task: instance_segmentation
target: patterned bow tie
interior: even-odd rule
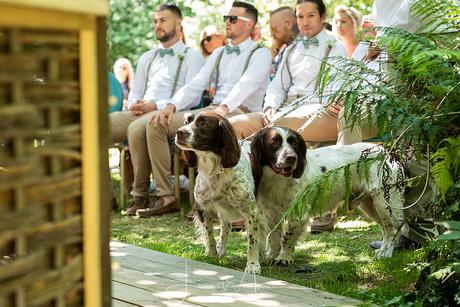
[[[158,50],[159,54],[160,57],[164,57],[165,55],[169,55],[173,56],[174,54],[174,50],[170,48],[165,48],[167,49],[160,49]]]
[[[226,49],[227,54],[236,53],[236,55],[239,55],[240,54],[240,50],[239,46],[233,47],[232,47],[228,45],[227,44]]]
[[[302,38],[302,43],[305,49],[307,49],[311,46],[319,46],[319,42],[317,38],[312,38],[310,39],[306,38]]]

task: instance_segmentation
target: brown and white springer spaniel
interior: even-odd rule
[[[273,127],[260,131],[254,138],[251,145],[251,152],[253,172],[256,188],[258,204],[271,232],[269,238],[265,260],[286,264],[292,261],[292,255],[299,237],[304,233],[309,216],[319,215],[324,212],[336,208],[343,203],[345,192],[345,182],[343,169],[338,180],[330,193],[326,204],[312,203],[307,211],[307,216],[300,218],[290,218],[280,227],[276,227],[286,211],[291,205],[297,193],[318,178],[321,174],[344,166],[359,161],[364,151],[370,152],[368,158],[374,157],[385,149],[380,146],[368,143],[359,143],[351,145],[335,146],[329,146],[307,151],[304,142],[299,134],[287,128]],[[399,230],[402,223],[402,210],[387,209],[387,205],[383,197],[380,169],[381,165],[378,160],[374,160],[369,168],[368,178],[359,174],[354,166],[351,167],[351,206],[358,206],[368,215],[381,226],[383,233],[383,246],[375,252],[378,258],[392,256],[395,244],[399,238]],[[389,192],[391,206],[395,208],[402,208],[404,200],[403,193],[392,185]],[[403,171],[400,165],[387,159],[385,163],[389,166],[389,184],[395,184],[397,180],[398,173]],[[366,195],[357,199],[357,195]]]
[[[260,273],[259,252],[260,237],[259,214],[256,204],[254,185],[249,155],[249,144],[245,143],[240,147],[232,127],[228,120],[221,116],[210,112],[201,112],[194,121],[177,130],[175,142],[183,150],[192,151],[196,154],[198,171],[194,193],[199,216],[195,219],[201,236],[204,240],[206,255],[217,258],[224,255],[228,236],[231,229],[231,221],[243,218],[246,224],[248,245],[246,271],[255,274]],[[220,236],[217,246],[213,235],[213,222],[216,212],[218,216],[221,229]]]

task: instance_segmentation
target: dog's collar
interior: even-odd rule
[[[216,173],[216,175],[225,174],[223,173],[227,173],[232,169],[230,168],[225,168],[223,167],[219,169]]]

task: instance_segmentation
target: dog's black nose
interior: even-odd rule
[[[178,138],[180,138],[184,139],[188,137],[189,136],[189,132],[185,130],[177,130],[177,132],[176,133]]]
[[[297,158],[295,155],[288,155],[290,156],[286,156],[286,159],[285,157],[286,162],[291,164],[296,162]]]

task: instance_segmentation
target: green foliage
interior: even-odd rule
[[[378,153],[368,158],[369,152],[364,152],[360,160],[357,162],[350,163],[339,168],[331,170],[319,175],[313,182],[309,182],[304,184],[292,205],[287,211],[283,218],[292,217],[300,219],[313,215],[317,216],[327,211],[327,204],[339,181],[344,183],[344,205],[348,206],[350,199],[358,199],[367,195],[352,195],[351,182],[352,178],[355,174],[362,178],[368,179],[369,171],[370,167],[375,163],[383,163],[384,153]]]
[[[440,192],[432,207],[434,211],[434,218],[444,226],[445,232],[429,245],[425,257],[425,265],[414,291],[386,302],[390,306],[438,306],[460,304],[460,235],[459,222],[460,176],[459,172],[460,158],[460,48],[460,8],[451,0],[419,0],[414,4],[412,13],[427,24],[420,31],[425,33],[412,34],[400,29],[380,28],[382,35],[377,38],[377,46],[387,51],[389,58],[387,71],[383,73],[370,70],[362,63],[345,59],[336,59],[335,66],[325,68],[327,83],[340,84],[338,92],[333,93],[333,102],[344,101],[344,115],[352,126],[364,123],[378,125],[380,135],[395,157],[403,161],[413,156],[430,158],[430,174]],[[442,34],[432,33],[433,28],[439,28],[457,32]],[[377,82],[368,82],[369,77]]]
[[[263,265],[261,275],[299,285],[359,299],[366,301],[362,306],[380,306],[395,296],[403,295],[412,285],[417,278],[420,268],[415,266],[405,270],[405,266],[420,261],[423,252],[400,252],[391,259],[375,260],[373,256],[373,251],[368,248],[369,240],[379,239],[380,229],[374,223],[370,223],[357,216],[350,216],[340,222],[337,229],[333,233],[328,232],[316,235],[308,235],[305,239],[300,241],[294,254],[294,263],[289,266],[274,266]],[[180,213],[175,213],[148,219],[136,219],[118,214],[112,214],[112,239],[179,256],[185,258],[213,264],[237,270],[244,270],[247,254],[246,233],[230,233],[226,255],[218,261],[204,255],[204,249],[202,243],[197,239],[193,223],[189,221]]]
[[[152,16],[154,8],[164,1],[158,0],[109,0],[110,12],[108,19],[108,55],[109,71],[117,58],[126,57],[135,65],[141,54],[154,46],[157,42],[153,29]],[[211,24],[223,31],[225,27],[221,16],[227,13],[231,2],[220,0],[185,0],[176,2],[181,9],[184,17],[183,24],[188,45],[197,49],[199,44],[199,34],[204,27]],[[249,2],[254,4],[259,11],[259,19],[262,26],[262,41],[264,45],[270,46],[269,17],[269,12],[281,6],[293,6],[295,2],[286,0],[254,0]],[[372,0],[359,0],[355,1],[347,0],[324,0],[328,10],[328,16],[332,17],[334,7],[339,4],[351,5],[359,9],[365,14],[369,13]]]
[[[441,142],[440,147],[433,155],[431,159],[432,161],[432,169],[431,173],[436,183],[440,190],[442,198],[446,196],[448,190],[454,186],[454,179],[458,173],[458,168],[460,164],[460,135],[455,138],[449,138],[444,141],[446,142]]]

